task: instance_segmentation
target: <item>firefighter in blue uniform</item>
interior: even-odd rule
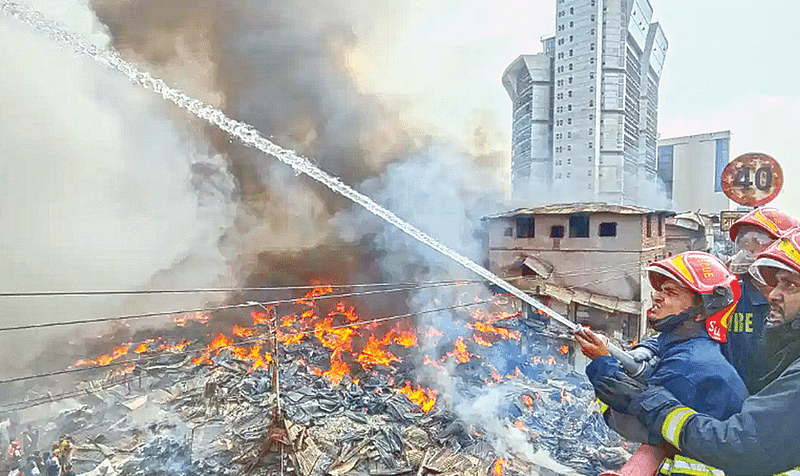
[[[671,473],[696,476],[725,474],[730,475],[800,475],[800,439],[797,432],[800,427],[800,412],[797,407],[800,400],[800,228],[790,231],[758,256],[751,268],[754,275],[769,288],[770,313],[765,323],[763,339],[768,358],[766,384],[762,390],[746,399],[740,412],[727,419],[721,419],[702,414],[680,402],[671,392],[660,386],[652,385],[643,391],[641,384],[623,375],[614,375],[598,383],[598,396],[618,411],[635,416],[649,431],[652,438],[660,437],[676,447],[687,461],[674,462]]]
[[[724,419],[740,411],[742,402],[748,395],[745,385],[733,367],[722,355],[719,342],[725,342],[726,334],[725,323],[733,311],[740,296],[738,279],[718,259],[707,253],[691,251],[653,263],[647,270],[653,291],[653,305],[647,312],[648,321],[653,328],[661,333],[657,339],[659,361],[646,383],[666,387],[684,404],[716,418]],[[618,361],[610,355],[603,339],[585,328],[574,335],[584,354],[593,359],[585,371],[596,389],[604,381],[612,381],[624,372]],[[606,414],[606,421],[616,430],[631,439],[630,425],[618,426],[622,419],[614,419],[614,413]]]
[[[748,269],[758,255],[782,235],[799,224],[797,220],[774,208],[762,207],[753,210],[733,223],[730,230],[731,240],[735,242],[739,250],[728,265],[730,270],[738,276],[742,290],[742,295],[728,325],[728,340],[723,346],[724,356],[730,361],[744,381],[750,393],[755,393],[763,387],[764,383],[760,381],[764,371],[755,357],[763,330],[765,319],[769,313],[770,305],[765,295],[768,291],[748,274]]]

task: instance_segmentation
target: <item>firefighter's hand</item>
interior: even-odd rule
[[[582,353],[589,358],[593,359],[599,356],[611,356],[606,340],[600,335],[593,333],[589,328],[585,327],[574,333],[574,337],[577,343],[580,345]]]
[[[607,404],[613,409],[622,413],[637,415],[642,411],[640,407],[631,404],[646,388],[645,385],[629,376],[623,371],[618,371],[610,375],[601,376],[593,383],[596,395],[600,400]]]

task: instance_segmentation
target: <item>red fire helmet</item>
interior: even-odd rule
[[[730,237],[732,241],[736,241],[736,236],[739,230],[742,225],[751,225],[763,230],[769,234],[772,239],[777,239],[791,229],[800,225],[800,221],[775,208],[769,207],[761,207],[753,210],[737,220],[731,225],[730,232]]]
[[[728,320],[734,309],[741,295],[741,288],[737,278],[719,259],[707,253],[696,251],[689,251],[653,263],[647,269],[650,282],[654,289],[659,290],[665,279],[671,279],[679,282],[699,294],[702,300],[702,313],[706,318],[706,328],[710,337],[717,342],[726,342],[727,336]]]
[[[776,286],[775,273],[780,269],[800,274],[800,227],[789,231],[777,240],[759,255],[751,268],[751,272],[756,279],[769,286]]]

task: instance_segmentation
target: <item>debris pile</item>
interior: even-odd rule
[[[144,476],[280,474],[304,476],[352,474],[386,476],[521,474],[563,475],[592,474],[621,467],[633,448],[606,427],[597,410],[590,384],[570,369],[567,341],[531,327],[532,321],[506,311],[465,311],[464,330],[474,329],[471,340],[429,327],[423,332],[397,326],[389,328],[359,322],[352,309],[338,305],[334,314],[318,313],[312,300],[293,315],[281,317],[253,314],[254,323],[270,320],[275,326],[238,333],[238,344],[233,338],[199,349],[170,347],[101,380],[81,383],[84,394],[19,411],[15,417],[22,423],[35,422],[45,429],[41,441],[51,441],[67,433],[76,443],[73,460],[77,471],[99,476],[128,475]],[[438,341],[433,358],[416,344],[432,337]],[[241,342],[257,343],[258,351],[242,350]],[[40,420],[49,411],[59,415],[44,422]],[[280,341],[276,354],[273,340]]]

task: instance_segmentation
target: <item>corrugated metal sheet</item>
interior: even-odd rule
[[[671,216],[676,213],[668,210],[657,210],[629,205],[618,205],[601,202],[579,202],[577,203],[553,204],[543,206],[528,208],[520,208],[513,210],[483,217],[483,220],[490,219],[507,218],[524,215],[558,215],[578,213],[610,213],[628,215],[641,215],[654,213]]]

